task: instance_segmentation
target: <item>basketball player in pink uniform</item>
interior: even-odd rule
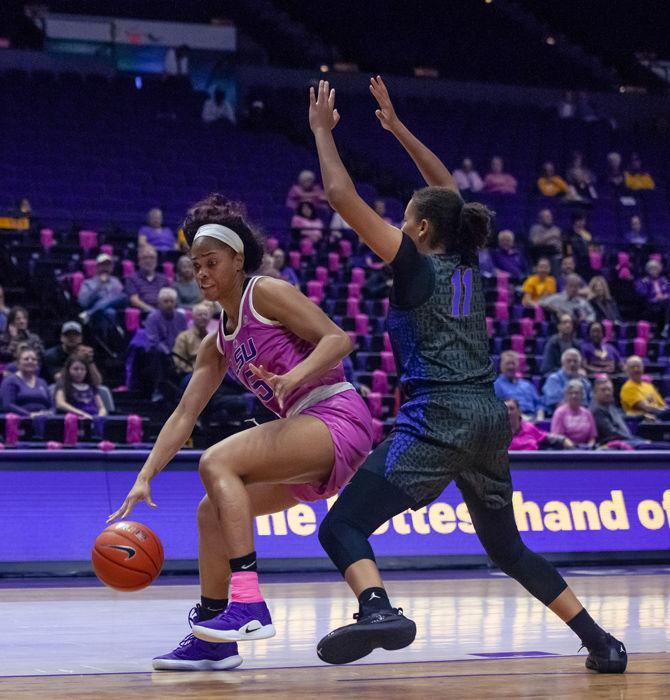
[[[188,616],[193,631],[170,653],[154,659],[153,668],[172,670],[223,670],[240,665],[236,641],[268,638],[275,634],[270,614],[259,589],[253,528],[253,516],[277,512],[303,501],[323,500],[339,492],[367,456],[372,443],[371,417],[366,405],[345,378],[341,361],[351,350],[351,340],[319,308],[286,281],[252,275],[262,260],[263,242],[243,218],[241,206],[213,194],[190,209],[183,226],[199,284],[207,301],[218,301],[223,308],[218,330],[205,338],[200,346],[193,375],[177,408],[165,424],[123,505],[108,519],[125,518],[140,500],[154,507],[149,482],[169,463],[191,434],[197,418],[229,370],[280,419],[239,432],[204,451],[198,468],[207,493],[198,507],[201,601]]]

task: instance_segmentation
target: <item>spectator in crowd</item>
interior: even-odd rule
[[[237,123],[235,111],[232,105],[226,98],[226,91],[220,88],[216,88],[209,96],[203,105],[201,117],[204,123],[209,124],[213,123],[222,119],[233,125]]]
[[[622,164],[622,156],[617,152],[611,152],[607,154],[606,173],[607,182],[617,191],[620,190],[624,183],[624,173],[621,168]]]
[[[147,215],[147,223],[140,228],[138,234],[138,247],[141,255],[142,248],[147,245],[152,246],[155,251],[166,252],[178,249],[177,238],[172,229],[163,225],[163,214],[160,208],[155,207],[150,210]]]
[[[153,311],[157,304],[159,291],[163,288],[170,286],[168,279],[163,274],[156,271],[158,258],[155,248],[150,245],[145,245],[138,252],[138,270],[126,279],[126,292],[131,306],[138,308],[142,311],[147,313]]]
[[[484,179],[484,191],[491,194],[514,195],[517,191],[517,180],[511,174],[504,172],[504,163],[501,157],[496,156],[491,159],[490,169]]]
[[[187,255],[183,255],[178,259],[176,267],[176,277],[173,283],[173,287],[177,293],[177,305],[181,308],[191,308],[202,300],[202,293],[195,278],[194,270],[191,258]]]
[[[182,375],[188,375],[186,382],[182,382],[184,388],[194,368],[198,350],[202,341],[206,337],[208,325],[212,316],[211,304],[202,301],[193,307],[192,326],[186,330],[181,331],[176,338],[173,347],[173,360],[177,372]]]
[[[281,278],[274,265],[273,257],[268,253],[263,253],[262,260],[260,266],[256,272],[257,276],[268,276],[277,279]]]
[[[531,422],[523,419],[518,403],[515,399],[507,399],[505,403],[507,407],[512,435],[512,439],[509,447],[509,451],[536,451],[542,449],[571,449],[575,445],[568,439],[563,436],[545,432],[541,430]]]
[[[2,333],[6,330],[7,326],[7,322],[8,316],[10,310],[5,303],[5,297],[4,290],[2,286],[0,286],[0,333]]]
[[[309,202],[303,202],[298,205],[296,212],[291,219],[291,228],[298,231],[301,236],[311,239],[315,243],[319,242],[322,238],[323,234],[323,221],[319,218],[313,205]]]
[[[633,191],[638,191],[651,190],[655,189],[655,183],[650,173],[643,168],[641,158],[637,153],[632,153],[630,160],[629,165],[624,174],[624,180],[626,188]]]
[[[651,321],[657,324],[663,337],[667,337],[670,319],[670,283],[665,275],[662,275],[662,265],[657,259],[650,259],[645,266],[646,274],[641,280],[637,280],[634,287],[643,304],[643,315]]]
[[[577,113],[577,104],[575,95],[573,91],[566,91],[563,97],[557,107],[557,111],[559,119],[572,119],[576,117]]]
[[[304,170],[298,176],[298,181],[291,186],[287,195],[286,206],[294,211],[298,209],[298,205],[303,202],[310,202],[315,209],[327,206],[327,200],[320,184],[317,183],[315,175],[312,171]]]
[[[632,245],[637,246],[643,246],[647,244],[648,238],[646,234],[643,230],[641,218],[639,215],[633,215],[630,219],[630,229],[625,235],[625,240]]]
[[[590,169],[585,164],[582,152],[576,151],[573,154],[571,165],[567,173],[567,180],[574,188],[576,193],[582,201],[588,202],[597,199],[597,193],[595,189],[596,178]]]
[[[574,257],[571,255],[566,255],[561,259],[560,272],[557,282],[558,291],[563,291],[565,288],[565,284],[568,276],[576,273],[576,265]],[[583,278],[579,274],[581,286],[580,291],[580,295],[588,297],[588,288]]]
[[[586,321],[590,322],[595,320],[595,313],[591,305],[585,298],[580,295],[580,291],[582,287],[582,281],[579,275],[573,274],[566,277],[564,291],[544,298],[539,302],[542,307],[558,316],[565,314],[569,314],[577,321]]]
[[[39,336],[29,330],[29,315],[27,310],[21,306],[14,306],[10,310],[7,316],[7,326],[5,331],[0,334],[0,362],[11,362],[15,359],[17,351],[20,345],[26,345],[34,350],[39,360],[43,354],[44,350],[43,342]]]
[[[499,232],[497,238],[497,247],[491,252],[491,256],[494,267],[498,270],[507,273],[514,280],[522,280],[526,273],[526,264],[522,252],[515,245],[515,238],[514,233],[510,230],[506,229]]]
[[[623,385],[620,392],[620,400],[622,408],[626,415],[633,416],[642,416],[649,420],[670,420],[670,410],[666,403],[652,383],[644,379],[644,364],[642,358],[633,354],[625,361],[625,369],[628,379]]]
[[[82,418],[90,419],[94,416],[106,416],[107,412],[96,384],[93,381],[88,363],[76,356],[71,356],[67,360],[55,392],[55,402],[57,410],[64,413],[73,413]]]
[[[559,317],[557,328],[557,333],[549,338],[545,345],[541,367],[541,374],[545,376],[548,374],[557,370],[561,367],[561,358],[564,352],[571,348],[581,352],[581,342],[575,338],[574,320],[571,314],[564,314]]]
[[[283,249],[277,247],[272,254],[273,265],[279,276],[282,279],[297,287],[301,286],[295,270],[290,266],[286,264],[286,255]]]
[[[453,175],[456,181],[458,187],[463,198],[467,200],[471,195],[480,192],[484,187],[484,183],[479,174],[475,168],[471,159],[466,156],[462,162],[461,167],[454,170]]]
[[[618,351],[612,344],[608,343],[604,340],[604,330],[602,325],[598,320],[589,325],[588,333],[589,341],[582,343],[582,353],[584,357],[585,367],[586,371],[591,374],[612,374],[619,373],[623,368],[622,362]]]
[[[572,379],[567,383],[564,393],[564,403],[556,408],[551,421],[551,433],[563,435],[582,448],[593,448],[595,444],[597,433],[595,421],[591,412],[584,406],[585,396],[584,387],[580,379]]]
[[[67,321],[62,325],[59,344],[48,349],[44,354],[42,369],[42,374],[48,382],[52,383],[58,380],[60,374],[69,358],[75,358],[79,359],[87,365],[92,383],[98,387],[102,382],[102,376],[94,361],[94,352],[91,347],[83,345],[82,327],[77,321]]]
[[[387,214],[387,210],[386,201],[381,198],[376,198],[373,203],[373,208],[375,212],[381,218],[388,223],[393,225],[394,223],[391,219]]]
[[[590,383],[586,377],[582,376],[581,372],[582,356],[578,350],[571,348],[564,351],[561,357],[561,369],[549,374],[544,384],[542,391],[546,411],[550,416],[563,399],[566,387],[571,380],[577,380],[583,385],[583,392],[582,403],[587,406],[591,403],[592,392]]]
[[[22,345],[17,349],[16,358],[17,368],[16,372],[5,377],[0,386],[0,398],[3,411],[31,417],[51,413],[53,408],[51,397],[46,382],[38,376],[39,362],[38,354],[29,345]]]
[[[541,194],[546,197],[564,197],[569,194],[571,189],[567,182],[559,175],[555,171],[555,165],[551,162],[545,162],[542,167],[542,173],[538,179],[537,184],[538,189]]]
[[[530,228],[529,237],[531,246],[531,250],[535,257],[540,256],[545,256],[549,257],[553,264],[552,270],[556,275],[563,246],[562,236],[560,228],[554,223],[553,214],[550,209],[544,208],[538,212],[537,222]]]
[[[105,340],[109,335],[110,330],[116,328],[116,310],[126,305],[127,300],[122,283],[116,276],[112,275],[113,265],[112,257],[103,253],[96,257],[96,275],[83,281],[79,292],[78,299],[79,304],[84,310],[79,316],[82,323],[90,325],[94,332],[99,333]]]
[[[147,340],[147,373],[152,382],[152,401],[161,401],[163,397],[161,390],[162,383],[166,380],[170,372],[170,356],[178,335],[187,328],[187,323],[184,315],[176,311],[177,299],[177,292],[170,287],[165,287],[160,290],[158,297],[158,308],[151,312],[148,316],[145,323],[145,329]]]
[[[611,294],[606,278],[601,275],[597,275],[590,280],[588,286],[588,298],[595,312],[597,321],[608,320],[617,323],[621,321],[621,317],[618,306]]]
[[[544,414],[542,401],[533,383],[520,377],[519,372],[520,363],[518,353],[509,349],[500,355],[500,374],[494,382],[494,390],[497,397],[503,400],[511,398],[515,400],[524,416],[534,420],[543,418]]]
[[[565,241],[566,245],[566,251],[575,258],[576,268],[581,275],[588,275],[590,269],[589,247],[592,242],[592,235],[586,228],[586,216],[582,213],[575,213],[572,218],[572,226]]]
[[[551,265],[548,258],[540,257],[535,267],[535,273],[529,276],[524,282],[522,288],[523,293],[522,304],[527,307],[536,307],[542,299],[548,296],[556,293],[556,280],[550,273]]]

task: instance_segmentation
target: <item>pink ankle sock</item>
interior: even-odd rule
[[[257,572],[232,572],[231,579],[230,598],[231,602],[252,603],[263,602],[263,597],[260,591]]]

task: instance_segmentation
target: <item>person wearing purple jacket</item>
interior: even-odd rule
[[[670,329],[670,283],[665,275],[662,275],[662,265],[657,259],[650,259],[646,264],[645,269],[647,274],[642,279],[635,282],[635,291],[644,303],[644,315],[651,321],[657,323],[663,337],[668,337]]]
[[[526,276],[527,271],[527,267],[521,251],[515,247],[515,240],[514,233],[510,230],[506,229],[498,232],[498,244],[496,248],[492,250],[491,255],[493,264],[496,269],[509,274],[512,279],[521,280]]]
[[[39,366],[37,353],[30,346],[24,345],[18,350],[16,358],[17,366],[17,372],[6,377],[0,386],[0,407],[3,412],[11,412],[23,416],[33,417],[53,412],[53,403],[46,382],[37,375]]]
[[[128,295],[130,304],[144,312],[152,312],[157,304],[159,291],[165,287],[171,287],[166,276],[156,271],[158,259],[156,250],[153,246],[146,244],[140,250],[138,256],[138,271],[126,279],[126,294]]]

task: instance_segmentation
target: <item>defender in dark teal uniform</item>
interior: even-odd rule
[[[324,80],[310,96],[310,124],[316,139],[325,191],[332,206],[357,233],[393,269],[394,279],[388,323],[404,396],[394,429],[386,441],[375,449],[326,516],[319,530],[320,542],[359,599],[357,622],[330,632],[317,646],[318,656],[329,663],[345,663],[361,658],[376,648],[399,649],[413,642],[416,625],[390,604],[367,538],[385,521],[408,508],[418,509],[436,498],[453,479],[460,488],[479,539],[492,560],[567,623],[589,651],[586,668],[602,672],[624,672],[627,661],[625,647],[595,623],[553,566],[524,545],[518,533],[511,503],[512,489],[507,452],[511,435],[506,409],[493,392],[494,373],[488,353],[483,289],[477,262],[479,249],[486,244],[492,214],[480,204],[463,202],[450,172],[429,149],[418,141],[397,118],[382,80],[371,80],[371,90],[380,105],[376,113],[383,127],[391,131],[409,153],[429,186],[415,193],[405,210],[405,219],[401,231],[384,221],[358,196],[337,151],[331,132],[340,117],[334,107],[334,94]]]

